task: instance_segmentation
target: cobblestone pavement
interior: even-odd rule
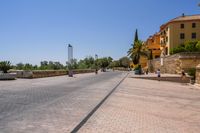
[[[75,78],[70,78],[66,76],[55,77],[38,79],[20,79],[12,81],[0,81],[0,133],[66,133],[71,131],[105,96],[120,81],[125,75],[125,73],[119,72],[109,72],[103,73],[97,75],[93,74],[89,74],[75,75]]]
[[[95,113],[79,131],[81,133],[200,133],[200,90],[191,86],[184,84],[148,80],[129,78],[128,77]]]

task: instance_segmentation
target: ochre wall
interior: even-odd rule
[[[161,51],[160,39],[160,35],[161,34],[158,33],[154,34],[155,35],[149,37],[146,42],[146,46],[148,50],[152,50],[152,52],[153,58],[158,57],[160,57]]]
[[[181,43],[182,45],[185,41],[194,40],[200,40],[200,21],[198,20],[192,20],[194,21],[190,20],[192,21],[175,22],[168,24],[167,28],[168,28],[167,32],[165,27],[166,35],[167,38],[168,36],[168,42],[166,43],[168,48],[169,48],[169,50],[180,45]],[[180,39],[180,33],[184,33],[185,35],[185,39]],[[192,39],[192,35],[190,34],[195,33],[196,33],[196,39]],[[194,28],[192,27],[192,23],[196,23],[196,27]],[[181,26],[179,25],[184,24],[184,28],[179,27]]]

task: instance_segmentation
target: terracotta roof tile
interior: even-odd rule
[[[198,15],[189,15],[185,16],[187,15],[182,16],[184,15],[175,18],[160,26],[160,30],[164,29],[169,23],[177,22],[181,21],[185,21],[198,20],[200,21],[200,14],[196,14]]]
[[[195,20],[200,20],[200,13],[199,15],[195,15],[185,16],[180,16],[171,20],[170,21],[170,22],[181,21]]]

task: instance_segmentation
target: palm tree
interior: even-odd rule
[[[148,56],[148,52],[145,46],[141,40],[136,41],[133,45],[132,43],[132,48],[130,48],[128,52],[128,57],[129,55],[132,60],[134,64],[140,64],[140,57],[143,56]]]

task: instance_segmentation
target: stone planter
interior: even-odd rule
[[[16,79],[17,75],[16,73],[0,73],[0,80],[12,80]]]

